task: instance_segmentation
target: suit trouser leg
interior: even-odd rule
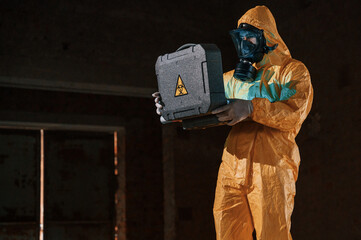
[[[252,185],[247,196],[252,215],[257,237],[258,240],[292,240],[290,231],[291,225],[291,216],[294,204],[295,188],[295,179],[291,171],[281,167],[258,163],[253,163]]]
[[[233,182],[228,170],[223,162],[220,167],[218,176],[214,206],[213,210],[217,237],[217,240],[252,240],[252,233],[254,229],[252,218],[248,202],[245,188]]]

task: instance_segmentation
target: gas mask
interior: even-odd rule
[[[243,81],[250,82],[255,80],[256,73],[256,69],[252,65],[253,63],[257,63],[262,60],[264,55],[273,50],[279,45],[275,44],[274,46],[270,47],[266,45],[266,40],[264,36],[263,32],[264,31],[245,23],[241,23],[238,28],[230,31],[230,34],[234,43],[240,62],[236,66],[234,74],[234,78]]]

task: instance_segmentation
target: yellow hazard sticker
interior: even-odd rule
[[[188,93],[186,88],[180,75],[178,77],[175,93],[175,97],[180,96],[187,95]]]

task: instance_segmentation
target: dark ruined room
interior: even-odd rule
[[[291,232],[295,240],[361,240],[361,180],[361,95],[360,5],[358,1],[315,0],[273,1],[202,0],[164,1],[96,1],[42,1],[2,0],[0,7],[0,240],[62,240],[216,240],[212,211],[218,170],[226,137],[231,128],[223,126],[202,130],[184,131],[179,124],[162,125],[159,121],[151,94],[158,89],[154,66],[159,55],[172,52],[185,43],[214,43],[222,51],[223,72],[233,69],[238,59],[228,32],[236,27],[238,19],[249,9],[257,5],[267,5],[276,19],[278,31],[287,45],[293,57],[303,62],[310,72],[314,93],[313,106],[296,139],[301,157]]]

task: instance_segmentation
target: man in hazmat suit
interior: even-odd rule
[[[309,72],[303,63],[292,58],[288,49],[278,33],[274,17],[266,6],[258,6],[246,12],[238,21],[237,29],[230,32],[240,60],[235,69],[223,75],[226,97],[236,101],[212,111],[220,121],[226,121],[233,126],[226,141],[219,171],[213,211],[217,236],[217,240],[253,240],[252,233],[255,229],[258,240],[290,240],[291,216],[293,210],[295,191],[295,183],[297,178],[300,161],[299,150],[294,140],[311,108],[313,97],[313,92]],[[161,108],[159,93],[154,93],[158,115]]]

